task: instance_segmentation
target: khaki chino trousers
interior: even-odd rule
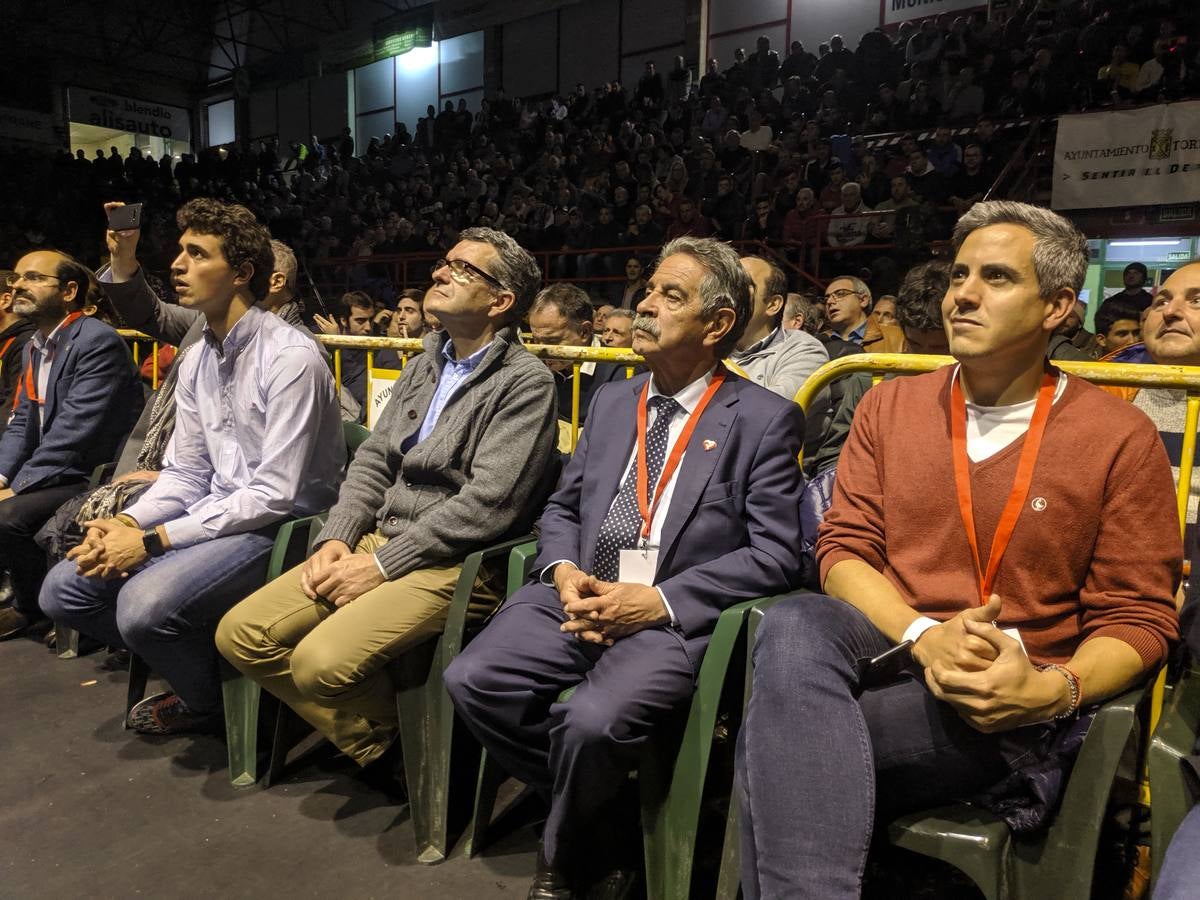
[[[231,609],[220,622],[216,638],[218,650],[233,666],[278,698],[362,766],[382,755],[397,737],[399,725],[395,687],[388,664],[403,652],[442,632],[462,565],[458,563],[420,569],[380,585],[340,608],[325,600],[310,600],[301,589],[302,564],[288,571]],[[482,569],[471,598],[467,621],[479,621],[493,612],[501,597]],[[371,554],[387,541],[379,532],[363,536],[354,551]]]

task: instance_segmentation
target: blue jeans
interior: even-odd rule
[[[739,738],[736,777],[741,808],[742,885],[745,898],[809,898],[858,900],[874,822],[970,795],[999,781],[1008,769],[997,747],[999,736],[977,732],[958,717],[951,707],[933,698],[915,672],[890,685],[858,693],[855,660],[883,653],[892,645],[865,616],[849,604],[823,595],[799,594],[769,609],[757,635],[751,699]]]
[[[1200,805],[1196,805],[1186,816],[1172,839],[1162,868],[1153,893],[1153,900],[1188,900],[1195,897],[1200,886],[1200,813]]]
[[[200,714],[220,711],[221,695],[214,636],[217,623],[232,606],[263,585],[273,539],[268,533],[252,532],[222,537],[151,558],[126,579],[103,580],[78,576],[74,561],[64,560],[51,569],[44,581],[38,601],[45,614],[109,645],[124,647],[142,657],[152,670],[163,676],[191,710]]]

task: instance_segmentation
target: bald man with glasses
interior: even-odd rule
[[[552,485],[546,483],[556,441],[556,396],[553,376],[518,340],[518,327],[540,286],[540,271],[534,259],[503,232],[474,227],[435,265],[425,307],[444,327],[424,338],[424,351],[407,365],[371,437],[360,446],[311,557],[232,609],[217,627],[217,648],[238,669],[278,697],[363,767],[381,758],[399,733],[394,687],[387,663],[442,630],[465,555],[482,547],[528,531]],[[477,581],[471,614],[485,617],[498,603],[500,582],[484,575]]]

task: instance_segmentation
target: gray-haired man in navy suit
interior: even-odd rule
[[[730,246],[713,240],[685,237],[670,242],[663,250],[633,326],[633,349],[645,356],[649,374],[599,387],[590,406],[589,426],[540,522],[538,581],[518,591],[445,674],[449,692],[469,728],[510,773],[536,788],[551,804],[531,896],[537,900],[575,897],[590,888],[615,897],[628,887],[635,853],[636,809],[621,793],[646,741],[660,723],[689,702],[708,639],[722,610],[735,602],[780,592],[801,579],[799,506],[802,479],[796,462],[805,428],[799,407],[725,370],[721,363],[744,330],[751,308],[751,281]],[[556,702],[567,687],[576,687],[569,702]]]

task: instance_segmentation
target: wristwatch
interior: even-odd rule
[[[151,557],[157,557],[165,554],[165,548],[163,544],[163,540],[156,527],[151,527],[143,531],[142,537],[144,550]]]

